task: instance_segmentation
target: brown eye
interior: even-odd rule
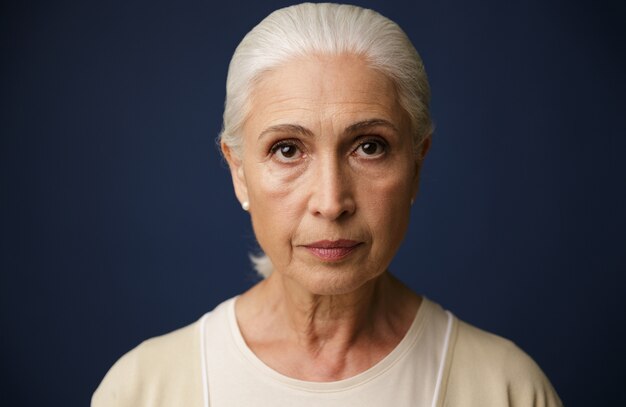
[[[299,146],[295,142],[291,141],[282,141],[278,143],[271,147],[271,152],[275,159],[281,162],[287,163],[295,161],[302,157],[303,153]]]
[[[364,143],[361,148],[364,153],[368,155],[373,155],[377,153],[379,148],[380,147],[376,144],[367,142],[369,143]]]
[[[282,156],[286,158],[290,158],[294,157],[297,153],[297,149],[295,146],[291,145],[284,145],[279,148],[280,153]]]
[[[362,142],[357,148],[355,152],[358,155],[365,158],[374,158],[379,156],[383,154],[386,150],[386,146],[382,142],[375,140],[367,140],[369,141]]]

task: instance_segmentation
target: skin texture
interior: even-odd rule
[[[235,157],[226,145],[222,147],[230,167],[236,194],[241,203],[248,200],[253,227],[259,244],[272,261],[276,271],[237,300],[236,313],[242,333],[253,352],[268,365],[283,374],[304,380],[329,381],[350,377],[369,368],[386,356],[400,341],[410,326],[421,300],[386,271],[398,249],[408,225],[411,202],[418,190],[419,166],[431,143],[427,138],[416,155],[413,147],[409,118],[399,104],[393,83],[381,73],[368,67],[363,58],[353,55],[329,56],[315,55],[293,59],[263,75],[251,93],[251,111],[243,127],[243,154]],[[312,248],[323,240],[338,257],[319,256],[320,250]],[[348,241],[349,250],[337,248],[339,240]]]

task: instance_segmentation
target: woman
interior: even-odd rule
[[[378,406],[388,402],[395,406],[558,406],[561,402],[537,365],[512,343],[461,322],[434,303],[414,293],[386,271],[408,227],[410,208],[418,191],[420,167],[430,145],[429,88],[421,60],[403,31],[394,23],[372,11],[350,6],[323,4],[303,4],[276,11],[254,28],[237,48],[230,65],[221,146],[231,172],[235,192],[244,210],[249,211],[257,240],[266,256],[256,259],[256,267],[267,278],[242,295],[226,301],[195,324],[144,343],[120,359],[109,372],[92,398],[93,406],[231,406],[254,405],[289,406]]]

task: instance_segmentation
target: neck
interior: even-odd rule
[[[331,352],[341,353],[360,345],[369,346],[373,343],[390,342],[396,344],[403,337],[411,323],[419,304],[419,298],[387,272],[367,282],[356,290],[349,293],[334,295],[322,295],[311,293],[299,286],[291,280],[276,272],[267,279],[242,296],[237,302],[237,312],[242,331],[247,340],[265,342],[279,341],[296,344],[309,354],[314,355]],[[275,328],[267,332],[268,325]]]

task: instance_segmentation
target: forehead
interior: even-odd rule
[[[295,58],[264,74],[252,89],[250,101],[250,112],[245,126],[256,130],[260,127],[292,122],[308,126],[327,121],[332,121],[334,125],[349,125],[349,121],[364,120],[376,118],[392,122],[399,128],[404,127],[407,115],[400,106],[394,84],[386,75],[370,67],[363,57],[352,55],[326,56],[315,55]]]

